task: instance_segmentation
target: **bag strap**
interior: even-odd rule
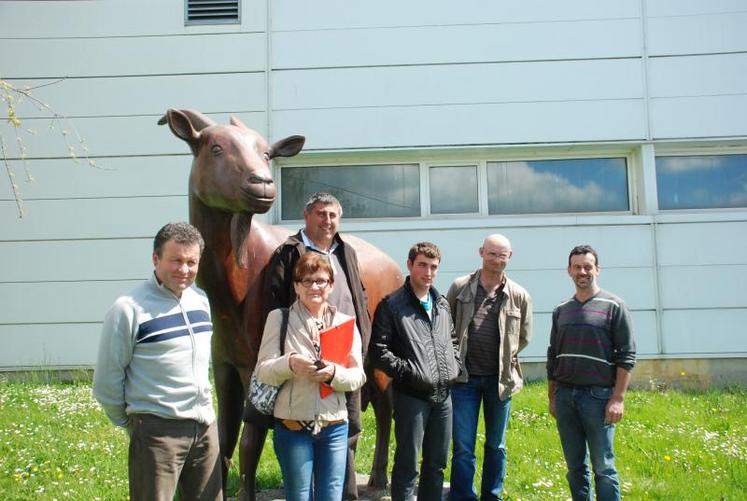
[[[289,308],[280,308],[282,313],[282,320],[280,338],[280,355],[283,356],[284,354],[285,343],[287,332],[288,325],[289,321]]]

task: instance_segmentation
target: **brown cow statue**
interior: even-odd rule
[[[189,182],[189,202],[190,220],[203,234],[205,245],[197,282],[207,292],[213,313],[214,333],[212,347],[212,358],[218,402],[218,425],[224,484],[232,455],[238,439],[248,381],[256,363],[263,327],[264,299],[261,292],[266,267],[273,252],[291,234],[288,230],[254,221],[253,214],[267,213],[277,196],[269,165],[271,158],[294,156],[303,148],[304,136],[291,136],[269,145],[262,136],[232,116],[229,124],[218,124],[198,111],[169,109],[159,124],[167,123],[174,134],[188,144],[194,156]],[[345,239],[356,249],[369,302],[368,307],[371,316],[383,296],[400,286],[403,279],[400,269],[391,258],[365,241],[346,234]],[[391,421],[391,396],[379,392],[370,374],[362,396],[364,408],[372,401],[377,422],[375,455],[369,485],[380,489],[386,487],[387,452]],[[255,499],[255,476],[267,431],[256,426],[245,424],[240,447],[240,472],[242,486],[248,499]]]

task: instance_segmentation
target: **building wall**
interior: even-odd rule
[[[243,1],[240,25],[184,26],[182,1],[0,2],[0,76],[17,85],[40,85],[67,76],[62,82],[33,91],[73,121],[99,168],[72,164],[58,129],[49,131],[49,113],[25,107],[24,124],[40,132],[25,139],[35,183],[20,182],[26,215],[19,220],[6,178],[0,179],[0,299],[1,369],[28,366],[87,366],[94,363],[101,319],[111,301],[149,273],[151,237],[165,221],[187,218],[186,184],[190,161],[186,146],[156,122],[168,107],[198,109],[224,122],[231,112],[273,140],[298,132],[308,137],[304,154],[274,165],[282,185],[282,167],[416,162],[422,166],[467,161],[623,155],[628,161],[631,210],[623,213],[443,216],[343,221],[343,229],[368,239],[390,253],[402,266],[410,243],[432,239],[445,251],[437,286],[445,291],[452,279],[479,266],[477,249],[485,235],[500,230],[512,240],[515,252],[509,274],[529,289],[535,299],[535,337],[525,353],[529,361],[544,358],[553,306],[573,292],[565,271],[567,253],[574,244],[590,243],[599,249],[602,267],[601,284],[626,299],[633,312],[640,353],[651,358],[746,356],[747,295],[747,212],[743,210],[660,211],[656,202],[656,155],[747,153],[747,35],[744,30],[747,8],[739,0],[610,2],[541,0],[520,3],[427,1],[360,3],[353,2]],[[276,209],[270,219],[295,229],[299,220],[282,220]]]

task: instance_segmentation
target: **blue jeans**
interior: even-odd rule
[[[467,383],[452,386],[453,420],[453,452],[451,470],[451,484],[450,497],[451,501],[478,500],[477,493],[473,485],[476,463],[475,449],[479,415],[481,403],[484,408],[485,430],[484,455],[482,470],[481,500],[500,500],[506,471],[506,431],[509,419],[511,399],[501,401],[498,395],[498,375],[493,376],[470,376]]]
[[[558,384],[555,391],[556,422],[568,470],[567,477],[574,501],[592,500],[591,479],[587,457],[587,444],[593,472],[597,501],[615,501],[620,499],[619,478],[615,467],[613,445],[615,425],[605,423],[605,411],[607,403],[612,394],[612,388],[593,386],[584,387]]]
[[[417,490],[417,499],[427,501],[439,501],[442,497],[444,474],[447,463],[452,425],[452,406],[450,397],[439,404],[413,397],[394,389],[393,394],[393,404],[396,446],[392,473],[391,488],[391,501],[412,501],[415,495],[415,484],[418,479],[418,460],[422,448],[422,459],[420,477]]]
[[[348,422],[324,427],[316,437],[306,430],[296,431],[289,430],[279,422],[274,425],[274,449],[282,472],[285,497],[289,501],[341,501],[346,466]],[[312,495],[312,476],[313,478],[313,498]]]

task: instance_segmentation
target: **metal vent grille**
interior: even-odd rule
[[[239,23],[240,5],[239,0],[186,0],[186,23],[191,24],[210,24],[233,23]]]

